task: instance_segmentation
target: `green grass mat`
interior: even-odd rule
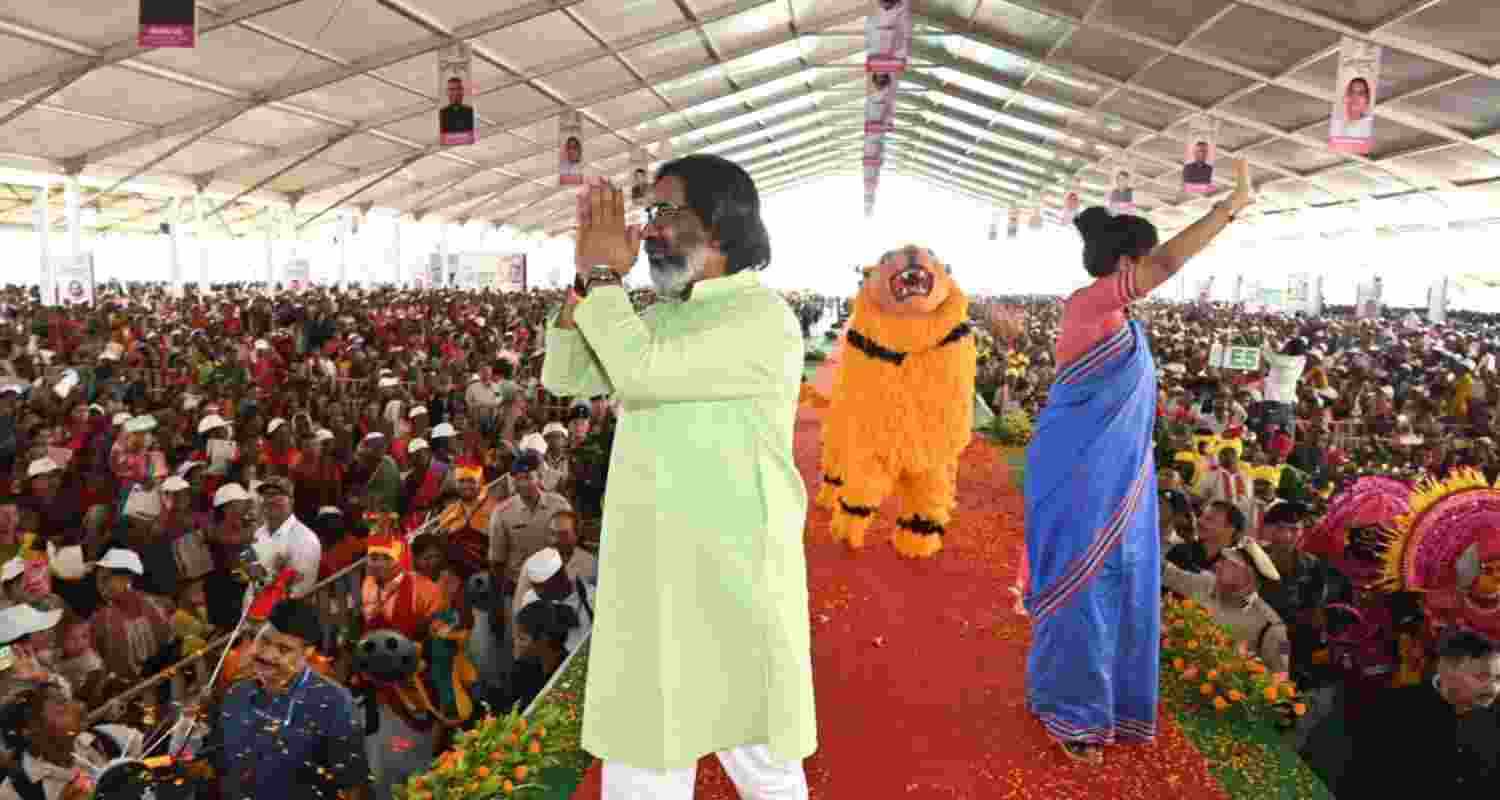
[[[1334,800],[1318,777],[1276,731],[1257,725],[1181,709],[1174,714],[1179,728],[1205,759],[1212,773],[1233,800]]]
[[[562,674],[556,678],[543,696],[539,697],[531,711],[535,713],[544,707],[553,706],[563,711],[562,718],[566,721],[559,725],[554,734],[561,764],[543,771],[540,781],[547,789],[532,794],[527,800],[569,800],[594,758],[581,749],[581,735],[584,695],[587,673],[590,643],[586,641],[581,650],[570,659]]]

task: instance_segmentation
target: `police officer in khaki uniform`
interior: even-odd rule
[[[1277,613],[1259,595],[1257,589],[1260,577],[1245,549],[1255,545],[1250,545],[1225,551],[1215,563],[1211,571],[1195,572],[1184,570],[1167,561],[1163,561],[1163,585],[1173,591],[1202,603],[1217,623],[1223,626],[1236,640],[1249,646],[1272,672],[1289,672],[1291,647],[1287,627]]]

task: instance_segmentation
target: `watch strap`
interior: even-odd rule
[[[581,275],[575,277],[574,290],[580,298],[585,297],[590,289],[597,285],[621,285],[621,276],[612,269],[606,266],[595,266],[589,273],[587,278]]]

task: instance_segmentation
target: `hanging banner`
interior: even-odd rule
[[[558,131],[559,153],[559,185],[581,185],[583,181],[583,165],[584,157],[582,139],[582,116],[580,111],[566,110],[559,115]]]
[[[1380,280],[1377,276],[1372,282],[1358,284],[1357,288],[1356,309],[1355,308],[1356,317],[1360,319],[1374,319],[1380,315],[1380,295],[1381,291]]]
[[[1279,288],[1263,288],[1258,289],[1258,308],[1263,311],[1270,312],[1277,312],[1284,311],[1284,290]]]
[[[1136,209],[1134,197],[1134,177],[1126,164],[1121,163],[1114,168],[1113,187],[1108,196],[1107,203],[1108,210],[1116,214],[1126,214],[1133,213]]]
[[[1373,145],[1373,123],[1382,48],[1374,43],[1344,37],[1340,46],[1338,77],[1330,122],[1329,140],[1330,148],[1341,152],[1368,153]]]
[[[458,268],[453,285],[460,289],[474,291],[488,288],[494,285],[498,279],[499,261],[495,257],[484,254],[457,254],[459,258]]]
[[[650,153],[643,148],[637,148],[633,154],[633,167],[630,196],[632,204],[637,207],[643,207],[652,203],[653,193],[649,178]]]
[[[1201,194],[1211,192],[1213,188],[1214,164],[1216,153],[1216,120],[1209,118],[1198,118],[1193,121],[1186,151],[1182,173],[1183,189],[1188,192]]]
[[[505,255],[501,257],[499,272],[496,288],[502,291],[513,292],[525,292],[527,285],[527,256],[523,253]]]
[[[885,73],[871,73],[866,83],[865,127],[866,134],[882,134],[892,131],[893,123],[897,80],[894,75]]]
[[[92,305],[95,301],[96,287],[92,254],[84,254],[75,259],[67,257],[54,258],[52,270],[56,295],[54,304],[63,306],[78,305]]]
[[[1245,311],[1250,312],[1255,312],[1264,310],[1262,306],[1262,284],[1257,280],[1246,280],[1243,285],[1242,303]]]
[[[1012,206],[1009,210],[1007,225],[1007,239],[1016,239],[1018,235],[1020,219],[1020,208],[1017,206]]]
[[[905,70],[910,53],[910,47],[913,25],[910,0],[874,0],[872,12],[866,17],[866,70],[873,73],[899,73]]]
[[[197,9],[195,0],[140,0],[139,15],[138,46],[145,48],[195,48],[197,36]]]
[[[1290,313],[1310,313],[1311,303],[1312,281],[1310,274],[1303,272],[1289,276],[1286,292],[1286,311]]]
[[[1428,287],[1428,304],[1427,319],[1430,324],[1445,324],[1446,318],[1448,280],[1446,277],[1441,280],[1435,282]]]
[[[1065,225],[1071,225],[1080,210],[1081,200],[1076,179],[1070,183],[1063,199],[1062,214],[1062,220]]]
[[[438,76],[440,96],[445,97],[447,103],[439,112],[440,144],[444,146],[472,145],[476,142],[475,115],[473,107],[465,101],[471,87],[472,57],[469,46],[462,41],[440,50]]]
[[[306,259],[293,259],[287,263],[284,269],[284,285],[289,292],[299,292],[311,286],[311,272],[310,261]]]

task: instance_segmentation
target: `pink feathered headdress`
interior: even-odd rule
[[[1480,563],[1500,556],[1500,490],[1490,486],[1482,473],[1472,469],[1455,470],[1446,481],[1424,481],[1411,496],[1411,510],[1397,520],[1389,543],[1383,554],[1384,568],[1382,583],[1386,588],[1419,591],[1451,589],[1459,583],[1459,562],[1468,552],[1477,555]]]
[[[1347,531],[1351,528],[1386,526],[1410,511],[1410,497],[1413,489],[1404,482],[1384,476],[1363,476],[1332,499],[1327,513],[1319,524],[1305,534],[1299,546],[1304,552],[1330,559],[1342,559],[1347,541]]]

